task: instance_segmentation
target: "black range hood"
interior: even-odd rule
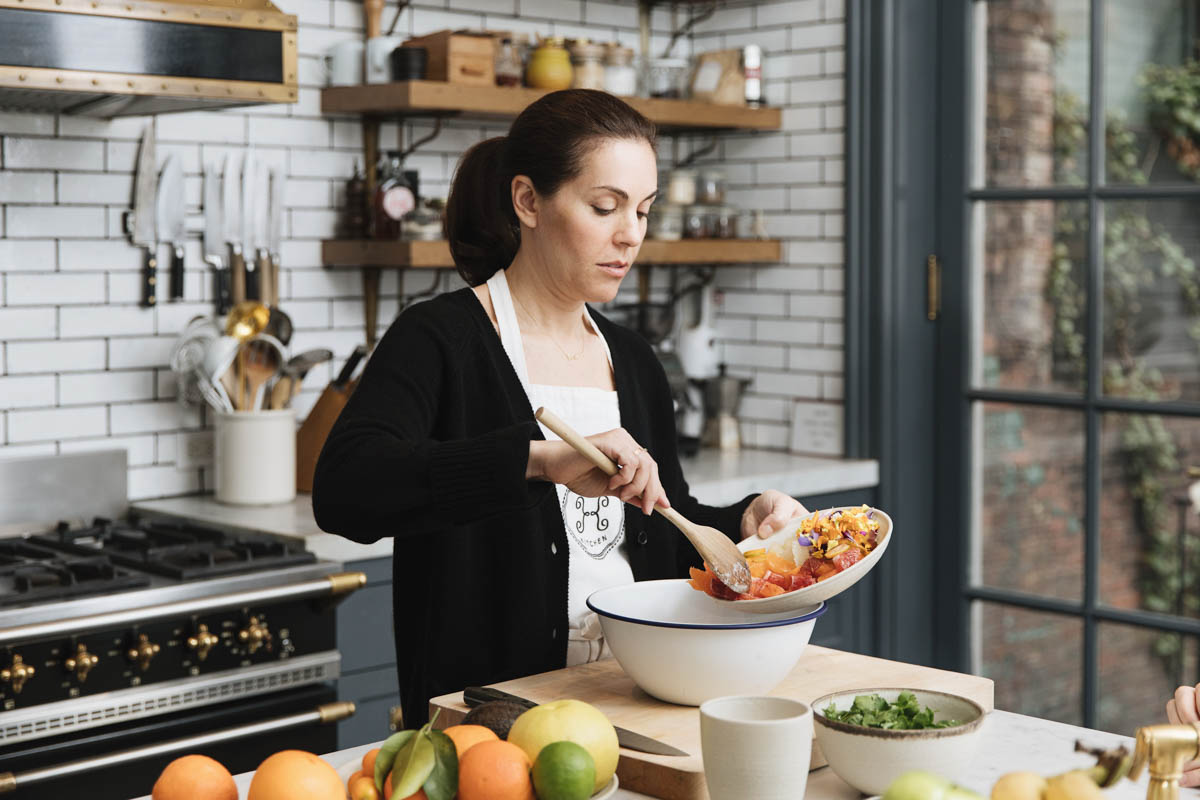
[[[164,0],[117,2],[110,0],[0,0],[0,110],[20,110],[107,118],[297,101],[296,16],[282,13],[267,0],[216,0],[200,5]]]

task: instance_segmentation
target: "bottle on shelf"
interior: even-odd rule
[[[400,238],[403,218],[413,210],[416,204],[413,190],[405,178],[400,151],[388,151],[381,169],[375,202],[375,238],[382,240],[395,240]]]
[[[366,182],[360,166],[360,162],[356,160],[354,164],[354,173],[347,181],[345,188],[345,206],[342,221],[342,238],[349,239],[360,239],[365,237],[367,232],[366,220],[367,214]]]

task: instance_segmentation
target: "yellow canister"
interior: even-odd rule
[[[572,85],[573,69],[568,52],[564,46],[564,40],[559,37],[550,37],[542,40],[539,46],[531,54],[526,73],[526,82],[531,87],[552,90],[567,89]]]

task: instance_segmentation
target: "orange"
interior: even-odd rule
[[[286,750],[271,755],[260,764],[253,777],[245,800],[295,800],[300,797],[306,800],[345,800],[346,788],[336,770],[326,762],[314,754],[297,750]]]
[[[469,725],[456,725],[447,727],[442,731],[454,742],[459,760],[473,745],[486,741],[498,741],[499,737],[491,729],[481,725]]]
[[[535,796],[530,775],[530,762],[523,750],[510,742],[497,740],[480,742],[471,747],[460,759],[458,800],[534,800]]]
[[[360,774],[355,778],[351,779],[348,784],[348,791],[350,800],[380,800],[380,795],[379,791],[375,786],[373,778]]]
[[[390,800],[392,792],[392,776],[390,772],[385,782],[382,800]],[[403,800],[428,800],[427,796],[421,788],[416,793]]]
[[[193,754],[178,758],[167,765],[154,784],[151,795],[154,800],[238,800],[238,791],[231,774],[220,762],[203,755]]]
[[[349,776],[347,780],[347,788],[357,778],[362,776],[366,773],[362,770],[358,770]]]
[[[364,754],[362,761],[362,772],[367,775],[374,776],[374,767],[377,756],[380,752],[380,748],[373,748]]]

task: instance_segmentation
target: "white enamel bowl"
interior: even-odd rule
[[[966,697],[937,691],[894,688],[864,688],[825,695],[812,702],[815,737],[832,770],[847,783],[867,795],[881,795],[895,778],[909,770],[924,770],[938,774],[961,771],[971,760],[979,744],[985,713],[982,707]],[[854,725],[828,719],[824,714],[831,703],[836,710],[843,711],[851,707],[856,696],[878,694],[891,704],[904,691],[912,692],[921,708],[929,707],[935,712],[934,720],[953,719],[962,723],[954,727],[914,730],[887,730]]]
[[[728,606],[734,606],[740,611],[761,614],[769,614],[798,610],[820,602],[826,601],[852,586],[866,575],[880,560],[892,539],[892,520],[887,514],[877,509],[871,509],[874,518],[880,522],[876,547],[864,558],[847,569],[810,586],[766,598],[732,601],[715,598],[705,594],[713,603]],[[763,547],[764,540],[753,536],[738,543],[737,547],[743,552]],[[843,507],[823,510],[822,514],[841,510],[855,510],[859,507]],[[798,529],[801,520],[811,515],[793,520],[788,524],[794,529]]]
[[[694,707],[712,698],[733,694],[766,694],[776,687],[796,665],[810,638],[816,620],[826,609],[820,601],[802,609],[752,617],[740,613],[730,604],[713,604],[710,597],[690,587],[686,579],[637,582],[597,591],[586,600],[589,608],[598,614],[604,636],[619,664],[641,689],[660,700]]]

